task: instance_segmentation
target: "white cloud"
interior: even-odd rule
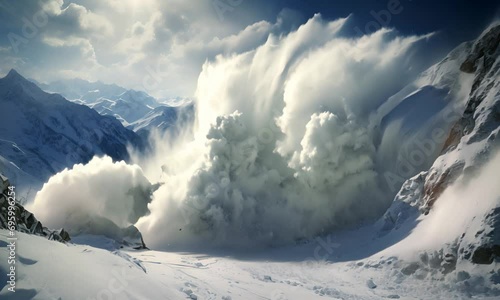
[[[162,1],[156,0],[102,1],[80,0],[65,1],[59,0],[45,0],[39,5],[37,1],[27,2],[21,1],[14,3],[13,11],[21,15],[13,19],[19,22],[19,32],[22,27],[21,16],[29,18],[41,9],[48,17],[47,24],[38,29],[35,37],[29,39],[19,55],[30,61],[28,65],[13,65],[12,60],[0,59],[0,66],[6,69],[14,67],[28,76],[43,82],[72,76],[115,83],[131,88],[144,90],[156,96],[172,97],[177,96],[193,97],[197,78],[205,61],[214,59],[217,54],[247,51],[262,43],[270,32],[284,30],[296,17],[290,10],[281,14],[276,24],[263,21],[248,26],[220,19],[211,1],[197,0],[187,2],[175,0]],[[96,57],[89,68],[88,61],[90,47]],[[77,43],[60,43],[64,40],[81,42]]]

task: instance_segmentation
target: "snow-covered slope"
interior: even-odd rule
[[[44,92],[33,83],[25,79],[14,70],[11,70],[8,75],[0,80],[0,172],[8,176],[13,183],[20,185],[24,188],[45,182],[49,177],[59,171],[76,163],[87,162],[95,155],[108,155],[116,160],[128,159],[127,144],[142,148],[142,141],[135,133],[123,127],[115,118],[102,116],[86,106],[73,103],[68,101],[58,94],[49,94]]]
[[[405,260],[404,268],[410,276],[426,278],[451,280],[457,287],[467,293],[476,292],[500,296],[500,190],[497,173],[500,166],[500,145],[497,138],[500,127],[500,25],[491,26],[479,39],[465,47],[460,47],[463,53],[459,71],[471,75],[473,79],[468,91],[462,115],[453,125],[443,145],[440,149],[441,153],[428,171],[423,172],[409,180],[404,184],[391,207],[379,223],[382,235],[391,235],[397,232],[411,235],[399,243],[381,253],[387,256],[397,255]],[[443,79],[450,75],[445,73]],[[430,70],[435,71],[439,66]]]
[[[176,108],[168,106],[159,106],[149,112],[143,117],[130,125],[129,128],[136,132],[144,129],[151,128],[156,128],[160,130],[165,130],[174,124],[178,117]]]
[[[0,298],[5,299],[107,299],[150,299],[179,299],[182,293],[168,289],[153,280],[147,273],[142,263],[138,261],[121,251],[112,252],[87,246],[82,246],[51,241],[41,237],[18,233],[17,238],[16,293],[7,290],[9,267],[6,257],[8,256],[8,231],[0,229],[0,254],[1,258],[0,267],[1,272],[0,279]]]
[[[103,115],[112,115],[116,117],[120,120],[124,120],[124,125],[134,122],[145,116],[149,113],[153,111],[153,109],[159,106],[155,99],[143,92],[131,90],[129,90],[121,94],[108,98],[102,97],[91,103],[87,102],[88,105]]]
[[[155,131],[160,133],[168,131],[172,132],[186,127],[187,125],[192,123],[194,118],[194,105],[178,106],[171,106],[163,105],[155,108],[140,119],[129,125],[128,128],[132,130],[142,137],[146,139],[150,132]]]
[[[472,42],[467,42],[460,45],[441,61],[422,73],[416,80],[388,99],[377,111],[372,117],[372,122],[377,128],[379,136],[377,162],[387,168],[383,180],[392,192],[396,192],[405,180],[429,168],[440,154],[449,132],[453,126],[462,116],[474,76],[459,70],[472,46]]]
[[[407,181],[398,195],[396,204],[400,201],[411,203],[425,214],[429,213],[444,191],[457,180],[472,177],[477,177],[479,169],[494,158],[500,149],[496,138],[500,129],[500,83],[499,79],[500,73],[500,26],[490,28],[469,49],[461,67],[462,72],[473,74],[473,83],[466,98],[466,105],[460,118],[453,125],[440,150],[441,154],[435,161],[430,169]]]

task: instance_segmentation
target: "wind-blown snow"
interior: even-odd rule
[[[397,255],[403,257],[417,253],[422,250],[439,250],[446,244],[452,243],[465,232],[471,232],[472,236],[482,230],[481,223],[487,214],[500,205],[500,187],[498,184],[498,166],[500,166],[500,153],[497,153],[485,166],[467,176],[463,176],[452,185],[446,189],[444,193],[437,199],[435,205],[428,216],[420,216],[421,223],[416,227],[410,236],[392,247],[382,252],[385,255]],[[473,243],[473,239],[465,242]]]

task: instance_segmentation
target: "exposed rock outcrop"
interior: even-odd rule
[[[21,232],[45,237],[51,240],[62,242],[67,242],[71,240],[69,234],[63,229],[55,230],[51,230],[43,226],[41,222],[37,220],[34,214],[25,209],[21,204],[17,202],[13,203],[16,197],[12,197],[13,193],[15,194],[15,190],[9,191],[10,183],[7,178],[0,174],[0,188],[1,192],[0,197],[0,229],[9,229],[9,216],[8,214],[10,206],[14,205],[15,217],[15,227],[17,232]]]
[[[480,231],[476,232],[475,236],[479,239],[480,243],[476,245],[467,245],[463,252],[465,259],[469,259],[476,264],[491,264],[496,260],[500,260],[500,207],[497,207],[490,212],[483,221],[482,228]]]
[[[431,212],[445,190],[460,179],[462,184],[478,176],[477,171],[487,163],[500,149],[500,143],[497,138],[500,130],[500,24],[487,29],[470,47],[457,48],[463,50],[465,59],[460,68],[464,77],[470,76],[469,91],[466,104],[462,116],[452,128],[440,155],[429,170],[421,173],[405,182],[392,205],[381,220],[381,236],[405,226]],[[496,205],[489,213],[479,214],[471,220],[458,220],[465,223],[461,236],[453,236],[454,242],[435,253],[424,253],[424,261],[405,263],[417,263],[421,268],[444,275],[451,273],[462,263],[489,265],[500,262],[500,206]],[[415,272],[414,268],[406,268],[405,273]],[[429,263],[431,255],[439,263]],[[460,199],[466,201],[482,201],[479,199]]]
[[[500,67],[499,59],[500,53],[500,24],[486,31],[474,44],[466,59],[461,65],[460,71],[475,74],[465,109],[461,118],[452,128],[446,141],[440,158],[444,161],[445,156],[458,148],[462,149],[474,143],[487,139],[488,146],[474,157],[476,163],[475,168],[480,167],[481,161],[485,161],[489,154],[495,152],[499,145],[496,139],[500,126],[500,100],[499,87],[500,83],[498,79]],[[434,165],[429,172],[425,185],[425,211],[429,211],[442,192],[462,174],[468,166],[462,158],[443,167]]]

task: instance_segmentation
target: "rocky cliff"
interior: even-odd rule
[[[431,213],[445,191],[454,184],[465,185],[478,176],[479,170],[500,152],[500,144],[497,138],[500,130],[500,25],[496,24],[484,32],[468,49],[467,57],[459,69],[465,74],[470,74],[473,79],[462,116],[452,128],[441,153],[430,169],[417,175],[405,182],[383,219],[382,234],[397,230],[410,220],[424,220],[423,216]],[[444,274],[454,271],[457,265],[465,261],[477,265],[487,265],[500,262],[500,195],[493,195],[497,200],[492,202],[484,214],[480,213],[469,220],[456,220],[465,223],[461,236],[456,236],[454,242],[445,246],[433,256],[440,258],[437,266]],[[455,205],[463,205],[464,201],[471,209],[484,204],[480,194],[473,198],[465,194],[457,197],[468,197]],[[415,270],[426,264],[421,261],[416,264]]]

